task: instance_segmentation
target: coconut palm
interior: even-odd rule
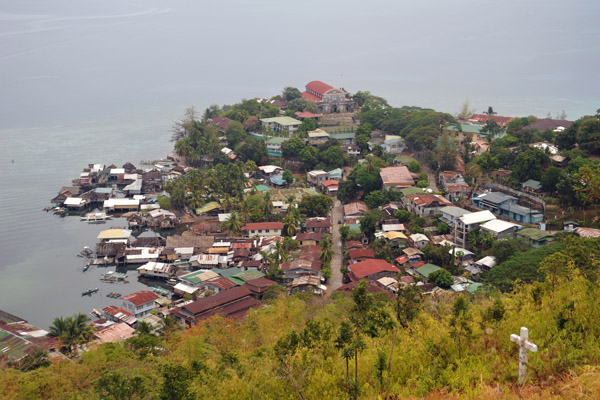
[[[49,328],[49,335],[58,338],[64,346],[68,348],[69,353],[75,356],[78,354],[77,350],[79,345],[87,343],[92,339],[93,335],[92,327],[86,324],[91,320],[87,315],[79,313],[73,316],[62,318],[55,318],[52,324]]]
[[[321,241],[319,243],[320,247],[321,245],[321,250],[319,258],[323,264],[328,266],[331,262],[335,253],[332,249],[332,247],[331,240],[329,235],[325,235]]]
[[[273,209],[272,198],[270,193],[266,192],[263,199],[264,201],[263,208],[263,212],[266,217],[269,218],[272,213]]]
[[[144,321],[140,321],[135,331],[137,336],[140,336],[146,334],[151,334],[153,329],[151,325],[148,322]]]
[[[236,233],[240,233],[242,228],[244,224],[240,217],[240,216],[237,212],[233,211],[230,215],[228,219],[222,222],[222,226],[226,229],[232,232]]]
[[[289,237],[294,236],[299,229],[300,225],[302,224],[304,220],[297,207],[290,205],[287,210],[286,215],[283,222],[286,227],[286,232]]]

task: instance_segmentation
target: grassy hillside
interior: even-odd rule
[[[19,399],[175,398],[336,399],[347,398],[346,363],[338,340],[341,323],[349,321],[351,327],[358,311],[352,296],[340,295],[330,299],[295,297],[276,300],[264,308],[251,312],[243,324],[216,317],[193,329],[155,343],[150,339],[142,337],[120,344],[107,344],[85,353],[79,362],[62,361],[26,373],[7,368],[0,371],[0,398]],[[517,397],[521,390],[515,386],[518,361],[517,346],[509,340],[510,333],[518,333],[520,326],[529,327],[531,340],[539,346],[539,352],[530,354],[530,375],[527,382],[537,389],[522,389],[532,398],[546,398],[544,390],[571,372],[584,387],[573,387],[573,392],[582,391],[598,392],[598,369],[590,367],[600,362],[600,289],[597,282],[584,277],[576,267],[558,271],[547,283],[517,285],[513,292],[495,297],[480,293],[476,298],[465,297],[466,310],[456,313],[457,295],[425,300],[414,320],[398,330],[393,353],[389,394],[397,398],[425,396],[429,398],[462,397]],[[356,362],[353,351],[347,352],[351,388],[358,390],[360,398],[372,399],[383,398],[387,390],[387,363],[397,324],[388,330],[380,329],[373,338],[367,324],[361,330],[362,345],[358,355],[358,384],[353,385]],[[373,305],[373,310],[395,314],[394,301],[381,299]],[[559,390],[570,390],[565,383]]]

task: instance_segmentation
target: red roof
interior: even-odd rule
[[[384,260],[378,259],[369,259],[364,261],[349,265],[348,268],[353,274],[356,278],[361,279],[374,274],[381,272],[394,272],[396,273],[400,270],[396,267]]]
[[[344,205],[344,214],[345,216],[354,215],[361,215],[365,213],[369,210],[367,205],[365,202],[361,201],[354,201]]]
[[[233,243],[232,246],[233,249],[251,249],[252,247],[252,243]]]
[[[398,257],[395,260],[397,263],[402,265],[403,264],[407,263],[409,260],[407,256],[405,255]]]
[[[323,114],[314,114],[310,112],[303,112],[297,111],[296,113],[295,111],[295,116],[299,118],[317,118],[322,117]]]
[[[514,117],[507,117],[494,115],[478,114],[473,114],[472,116],[467,119],[470,121],[472,121],[480,123],[484,123],[488,120],[495,120],[500,126],[504,126],[514,119]]]
[[[318,97],[307,91],[303,91],[305,92],[302,92],[302,97],[307,100],[315,102],[320,102],[322,99]]]
[[[364,247],[363,246],[363,244],[361,242],[357,241],[347,241],[346,244],[347,249],[360,248]]]
[[[323,235],[322,233],[304,232],[305,233],[301,233],[297,234],[296,239],[297,241],[312,240],[316,240],[314,241],[319,242],[323,239]]]
[[[423,261],[417,261],[412,263],[411,262],[410,266],[415,269],[417,269],[425,265],[427,263]]]
[[[242,230],[270,230],[283,229],[283,224],[280,222],[262,222],[258,223],[249,223],[242,227]]]
[[[238,286],[238,285],[231,280],[221,276],[205,281],[207,282],[205,283],[209,283],[214,285],[221,289],[221,291],[224,291],[232,288]]]
[[[306,85],[306,89],[309,90],[313,91],[321,95],[321,96],[331,89],[335,88],[323,82],[319,81],[311,81]]]
[[[322,182],[322,185],[326,187],[335,186],[337,187],[339,184],[340,183],[336,180],[326,180]]]
[[[357,249],[349,250],[348,254],[350,258],[350,259],[369,258],[373,258],[374,256],[374,251],[369,249],[361,248]]]
[[[261,293],[265,290],[272,285],[277,284],[277,282],[275,282],[264,277],[259,278],[247,281],[245,286],[249,286],[248,287],[252,292]]]
[[[149,302],[159,299],[161,297],[150,291],[142,290],[131,294],[127,295],[120,298],[121,299],[129,301],[136,306],[140,306]]]
[[[214,308],[222,306],[226,304],[242,298],[251,295],[250,290],[245,286],[239,286],[223,291],[211,296],[202,298],[182,307],[192,314],[195,315],[202,313]]]
[[[317,217],[315,218],[310,218],[306,219],[305,227],[308,228],[327,228],[332,226],[331,222],[329,218]]]

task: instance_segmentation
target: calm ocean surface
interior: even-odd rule
[[[21,0],[0,0],[0,287],[0,308],[46,328],[55,317],[119,303],[104,296],[112,290],[125,294],[145,287],[134,279],[127,285],[100,284],[100,268],[82,272],[83,260],[75,255],[86,245],[93,247],[99,230],[112,225],[126,225],[117,219],[104,225],[88,225],[75,218],[60,218],[42,211],[62,186],[67,186],[88,163],[117,164],[164,157],[171,151],[169,128],[190,104],[201,110],[211,104],[234,103],[243,98],[272,96],[288,85],[301,88],[310,80],[321,80],[351,91],[368,90],[389,100],[393,106],[416,105],[456,114],[466,98],[478,113],[492,106],[501,115],[519,116],[555,114],[565,110],[570,120],[594,112],[600,105],[600,80],[596,79],[600,56],[600,3],[593,1],[532,0],[525,2],[514,0],[499,2],[427,0],[418,2],[345,0],[289,2],[270,0],[245,1],[121,0]],[[101,294],[82,298],[80,293],[89,287],[100,287]]]

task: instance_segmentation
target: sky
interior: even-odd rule
[[[368,90],[387,99],[393,106],[416,105],[456,114],[467,99],[475,111],[481,112],[491,105],[500,115],[545,117],[565,111],[570,120],[592,113],[600,106],[600,79],[596,78],[600,57],[600,2],[545,0],[511,1],[430,0],[414,1],[366,1],[345,0],[289,2],[276,1],[90,0],[0,0],[0,134],[9,134],[15,129],[67,125],[75,123],[101,124],[119,120],[173,121],[191,104],[201,109],[213,103],[232,104],[243,98],[269,97],[280,92],[285,85],[301,88],[313,79],[352,91]]]

